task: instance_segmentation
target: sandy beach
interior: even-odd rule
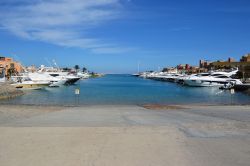
[[[120,165],[125,166],[130,165],[143,166],[147,165],[158,166],[168,165],[175,166],[209,166],[213,165],[228,166],[248,166],[250,162],[250,111],[249,106],[192,106],[188,105],[182,106],[154,106],[114,105],[70,107],[38,106],[18,105],[0,105],[0,166],[63,166],[80,165],[101,166]]]

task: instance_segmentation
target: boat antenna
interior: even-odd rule
[[[45,59],[45,60],[48,64],[48,65],[52,67],[52,65],[49,61],[47,57],[43,59]]]
[[[55,66],[59,69],[60,69],[55,60],[54,58],[53,60],[52,60]]]

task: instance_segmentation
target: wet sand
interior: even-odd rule
[[[159,106],[151,105],[143,106],[124,105],[68,107],[36,106],[20,106],[0,105],[0,166],[45,166],[98,165],[103,166],[107,165],[138,166],[142,165],[163,166],[167,165],[174,166],[210,166],[212,165],[233,166],[237,165],[248,166],[250,162],[250,106],[244,106]]]

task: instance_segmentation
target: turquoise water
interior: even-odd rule
[[[1,103],[24,104],[47,105],[78,105],[108,104],[106,105],[115,104],[185,104],[250,104],[250,97],[241,93],[237,93],[232,96],[229,91],[222,91],[217,88],[198,88],[183,86],[173,83],[163,82],[139,78],[128,75],[106,75],[105,77],[85,80],[81,80],[76,85],[61,87],[63,88],[51,88],[43,90],[32,90],[26,91],[26,94],[20,97],[14,99],[1,101]],[[74,94],[76,88],[80,88],[80,93],[79,98]]]

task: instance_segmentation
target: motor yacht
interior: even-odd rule
[[[165,73],[163,74],[164,73],[159,73],[157,74],[156,74],[152,76],[148,77],[148,78],[161,81],[164,81],[165,77],[168,77],[170,75]]]
[[[185,75],[181,75],[175,78],[175,82],[179,84],[184,84],[184,80],[191,76],[195,75],[193,74],[194,75],[189,75],[183,74]]]
[[[43,65],[42,64],[38,71],[40,73],[44,73],[49,75],[53,77],[55,77],[61,79],[66,79],[66,80],[65,84],[67,85],[76,83],[79,79],[80,81],[80,77],[75,74],[67,72],[68,71],[63,71],[57,68],[50,67],[46,67]]]
[[[143,72],[141,73],[140,73],[139,77],[144,78],[148,78],[151,73],[152,72]]]
[[[82,79],[86,79],[90,78],[91,75],[87,72],[78,72],[77,75],[79,77]]]
[[[34,81],[47,81],[51,83],[49,86],[52,87],[60,87],[64,85],[66,83],[67,79],[62,77],[61,78],[57,77],[54,77],[50,75],[47,73],[41,73],[35,72],[33,73],[29,73],[27,74],[30,79]]]
[[[12,77],[12,80],[16,82],[11,84],[11,85],[18,89],[25,89],[23,90],[28,89],[33,90],[42,89],[49,86],[51,83],[47,81],[32,81],[30,78],[21,76],[22,77],[18,76],[14,76],[16,77]]]
[[[203,73],[190,76],[185,78],[183,83],[189,86],[202,87],[206,87],[221,86],[227,84],[231,82],[235,84],[242,84],[242,82],[238,79],[232,79],[228,73],[226,74],[222,72],[216,72],[212,73]]]
[[[172,75],[168,77],[168,81],[177,83],[179,79],[180,78],[184,76],[185,75],[179,74],[172,74]]]
[[[172,82],[176,82],[177,79],[183,75],[179,74],[171,74],[170,73],[163,75],[159,76],[160,79],[164,81]]]
[[[139,77],[140,75],[140,73],[134,73],[136,74],[132,74],[132,76]]]

